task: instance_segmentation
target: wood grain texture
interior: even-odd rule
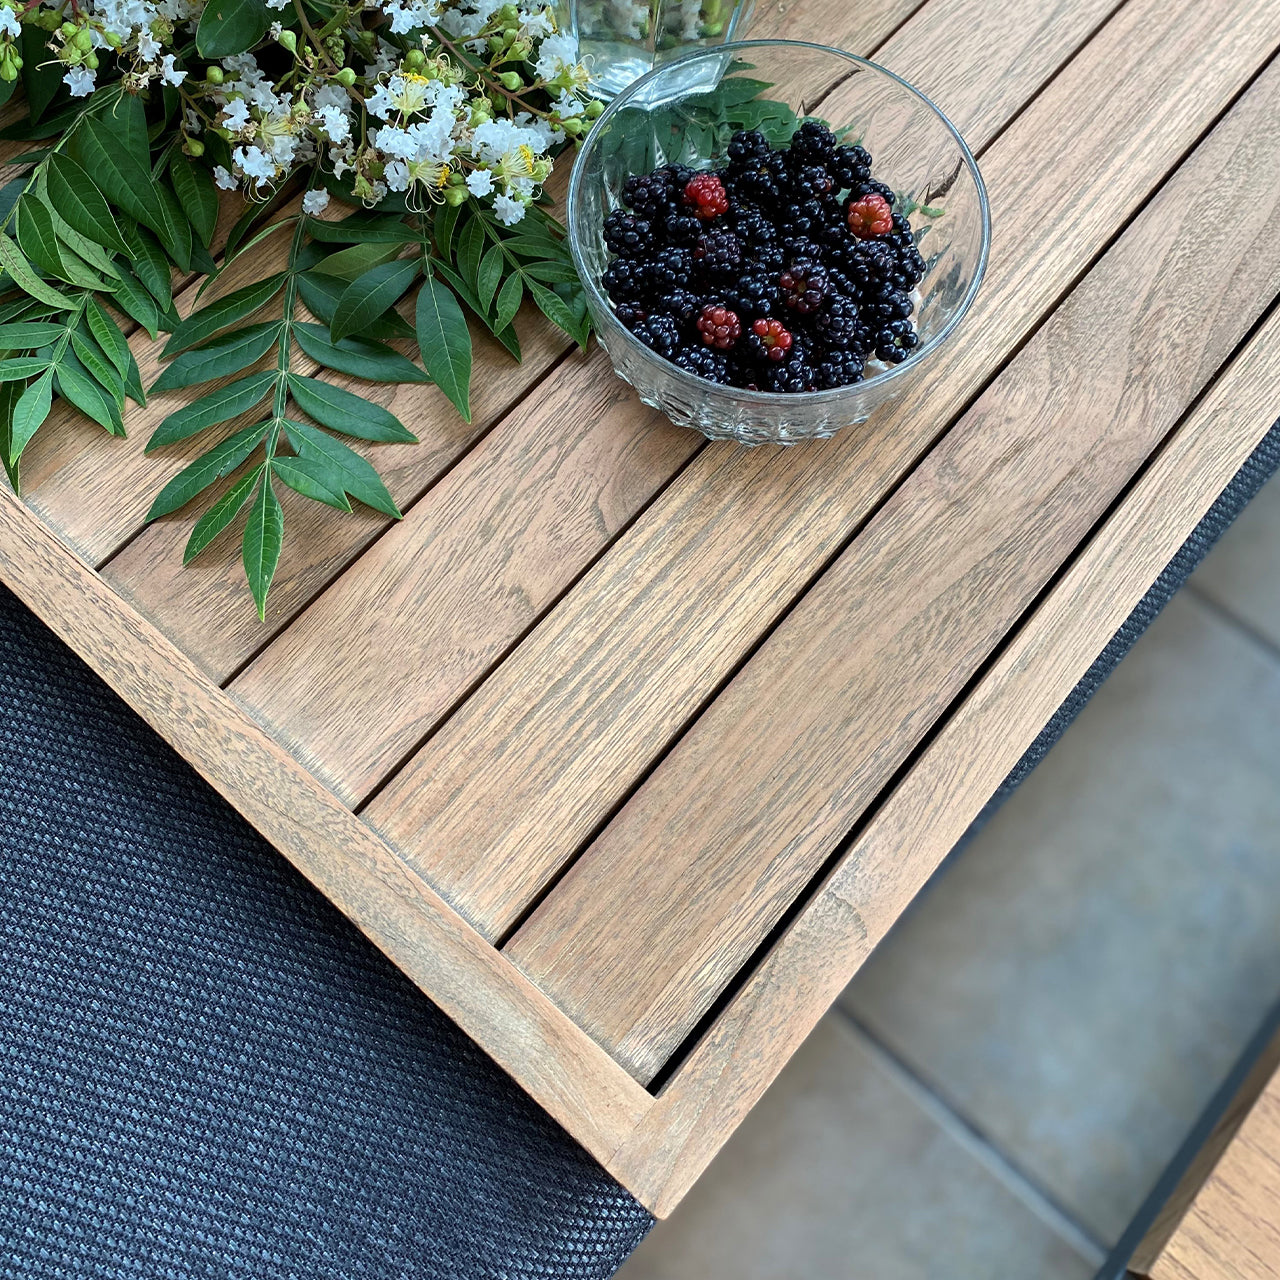
[[[386,776],[612,539],[624,522],[702,445],[699,436],[658,424],[659,418],[610,377],[606,356],[598,351],[585,369],[576,361],[559,369],[532,402],[510,418],[231,685],[236,695],[344,798],[357,804]],[[1025,99],[1039,82],[1022,78],[1028,44],[1024,25],[1005,17],[1006,41],[981,23],[965,41],[939,44],[932,7],[908,24],[891,45],[899,69],[945,84],[947,70],[968,65],[982,49],[991,81],[1014,81]],[[974,116],[980,144],[999,123],[979,82],[956,71],[967,95],[950,94],[951,109],[965,127]],[[1090,6],[1071,6],[1055,32],[1062,57],[1083,32]],[[604,384],[615,389],[603,413],[591,388]],[[359,663],[357,654],[387,653],[386,663]],[[1022,0],[1028,18],[1045,15],[1043,5]],[[536,494],[536,513],[511,494]],[[611,459],[607,470],[596,465],[598,456]],[[917,63],[916,25],[923,50]]]
[[[1280,1275],[1280,1075],[1276,1075],[1261,1094],[1165,1248],[1147,1273],[1151,1280],[1273,1280]]]
[[[713,448],[703,451],[555,610],[366,809],[364,814],[491,938],[503,934],[827,558],[1033,326],[1280,38],[1279,14],[1238,3],[1224,23],[1191,0],[1172,6],[1153,0],[1135,0],[1110,22],[982,158],[996,227],[991,266],[962,338],[939,351],[927,383],[876,421],[829,442],[794,450]],[[1075,102],[1109,100],[1109,113],[1078,115]]]
[[[606,1159],[651,1105],[651,1099],[425,885],[383,842],[293,761],[163,636],[126,606],[10,492],[0,497],[0,578],[305,875],[597,1158]]]
[[[214,494],[148,529],[103,570],[108,578],[142,611],[152,618],[221,683],[279,631],[328,583],[390,525],[386,518],[361,507],[353,519],[288,494],[282,495],[288,534],[263,625],[246,603],[244,580],[232,539],[209,549],[198,564],[184,571],[181,552],[194,523]],[[518,323],[525,359],[519,366],[477,326],[472,425],[464,424],[436,389],[420,386],[374,388],[371,395],[407,422],[422,441],[418,446],[356,446],[378,466],[402,509],[410,507],[466,449],[537,384],[569,349],[569,340],[527,305]],[[919,0],[878,0],[854,16],[842,0],[803,0],[781,16],[771,9],[753,29],[753,34],[769,34],[784,22],[835,30],[855,48],[867,50],[917,4]],[[41,513],[100,565],[140,524],[138,511],[76,513],[78,506]],[[138,470],[113,482],[153,493],[170,473],[156,470],[158,460],[136,458]],[[368,385],[323,371],[324,379],[368,393]],[[568,165],[562,165],[553,177],[553,194],[567,185]],[[165,453],[175,470],[189,460],[178,447]]]
[[[835,847],[1280,290],[1280,64],[1267,71],[992,386],[910,477],[669,754],[509,943],[505,952],[640,1080],[649,1080],[695,1025]]]
[[[675,1206],[957,842],[1273,424],[1280,381],[1280,316],[1267,324],[1222,375],[1024,625],[851,845],[839,862],[661,1091],[657,1103],[610,1165],[611,1171],[661,1217]]]

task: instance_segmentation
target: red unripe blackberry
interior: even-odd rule
[[[704,343],[708,346],[721,350],[728,350],[734,346],[741,334],[741,324],[737,314],[723,305],[708,304],[703,309],[697,323],[697,327]]]
[[[850,230],[856,238],[865,239],[886,235],[893,231],[893,213],[888,201],[879,193],[871,193],[850,204],[847,211],[847,219]]]
[[[697,217],[705,221],[711,220],[726,212],[729,206],[727,194],[719,175],[709,172],[696,174],[684,187],[684,202],[693,209]]]
[[[775,362],[784,360],[793,342],[792,334],[776,319],[759,319],[751,325],[750,345],[752,352],[761,358]]]

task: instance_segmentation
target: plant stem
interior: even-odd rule
[[[307,17],[301,0],[293,0],[293,7],[303,31],[325,63],[334,71],[338,69],[336,64],[328,53],[321,38],[315,31]]]

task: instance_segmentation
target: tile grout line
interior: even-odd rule
[[[1263,652],[1274,662],[1280,662],[1280,645],[1269,637],[1231,608],[1223,603],[1192,580],[1185,584],[1184,590],[1220,622],[1238,633],[1255,647]]]
[[[1029,1210],[1075,1251],[1082,1259],[1096,1270],[1103,1264],[1108,1254],[1107,1247],[971,1122],[960,1114],[903,1058],[886,1044],[838,1000],[833,1007],[847,1027],[860,1040],[882,1068],[895,1079],[914,1102],[970,1154]]]

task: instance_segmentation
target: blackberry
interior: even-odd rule
[[[818,120],[808,119],[801,123],[790,141],[790,153],[799,160],[808,165],[822,165],[831,159],[837,148],[837,141],[833,132]]]
[[[765,246],[774,244],[778,238],[774,222],[759,209],[745,202],[739,202],[738,206],[731,211],[727,225],[737,235],[739,239],[757,252]]]
[[[638,325],[633,331],[638,339],[664,358],[672,359],[680,348],[681,344],[678,327],[674,318],[664,314],[654,314]]]
[[[852,240],[840,256],[839,266],[862,294],[879,291],[884,288],[896,270],[897,264],[895,256],[889,246],[879,241],[862,241]]]
[[[741,334],[741,324],[737,314],[726,306],[715,304],[708,304],[702,310],[697,323],[697,328],[704,344],[722,351],[728,350],[736,344]]]
[[[699,173],[688,181],[683,190],[683,201],[694,213],[697,217],[705,221],[710,221],[727,212],[729,205],[728,196],[719,175],[708,171]]]
[[[745,339],[748,353],[759,361],[769,363],[778,363],[785,359],[795,340],[793,335],[778,319],[758,319],[752,325]]]
[[[731,168],[726,180],[730,195],[750,201],[759,206],[774,207],[781,201],[787,180],[786,164],[781,153],[771,151],[756,158],[741,168]]]
[[[602,285],[606,293],[615,303],[644,301],[649,295],[652,273],[650,263],[624,258],[614,260],[606,269],[602,278]]]
[[[765,135],[758,130],[737,131],[731,138],[727,149],[731,164],[743,165],[771,153],[771,147]]]
[[[870,181],[871,165],[871,156],[862,146],[841,146],[836,149],[829,164],[829,170],[837,189],[861,188]]]
[[[798,357],[763,370],[764,385],[763,389],[773,392],[796,393],[810,392],[818,389],[817,372],[806,358]]]
[[[875,337],[875,354],[882,361],[895,364],[902,362],[919,343],[919,338],[909,320],[902,319],[893,322],[880,330]]]
[[[687,287],[691,283],[694,261],[693,253],[690,249],[674,246],[668,246],[657,253],[650,259],[650,288],[656,294],[667,293],[677,288]]]
[[[860,352],[849,350],[836,350],[826,354],[816,366],[816,379],[819,389],[828,389],[851,385],[862,380],[864,373],[864,359]]]
[[[802,315],[808,315],[818,310],[827,294],[828,282],[825,272],[819,262],[810,258],[796,260],[791,267],[779,276],[778,285],[782,301],[788,307]]]
[[[701,236],[697,246],[693,251],[693,257],[702,276],[710,283],[723,284],[730,282],[740,274],[743,259],[741,242],[732,232],[710,232]]]
[[[649,220],[619,208],[612,211],[604,222],[604,234],[606,245],[613,253],[623,257],[636,257],[649,246],[652,234],[652,225]]]
[[[685,209],[672,207],[665,214],[661,225],[670,244],[689,248],[695,244],[703,229],[703,222]]]
[[[744,321],[773,317],[778,305],[777,271],[753,269],[742,274],[735,283],[726,290],[726,300]]]
[[[673,202],[673,194],[666,177],[661,171],[645,175],[633,175],[627,179],[622,192],[623,202],[637,214],[652,221],[658,219]]]
[[[859,239],[870,239],[889,235],[893,229],[893,217],[890,204],[882,195],[874,192],[849,202],[847,209],[847,223],[852,234]]]
[[[615,314],[620,323],[629,330],[634,330],[642,322],[648,318],[648,310],[641,306],[630,303],[619,303],[615,308]]]
[[[730,367],[728,359],[724,353],[707,346],[688,347],[680,351],[674,360],[677,365],[689,372],[715,383],[727,385],[730,381]]]
[[[825,260],[827,250],[822,243],[805,235],[787,236],[781,244],[783,265],[788,267],[798,262]]]
[[[864,345],[866,334],[857,305],[850,299],[837,295],[829,300],[826,305],[813,317],[813,333],[831,351],[847,350]]]
[[[688,289],[678,288],[659,296],[656,301],[658,309],[673,316],[682,328],[693,331],[705,301],[700,295]]]
[[[792,179],[791,186],[793,191],[805,198],[816,198],[830,193],[833,189],[833,181],[826,168],[819,165],[807,165],[800,168]]]
[[[882,182],[869,178],[857,187],[855,199],[875,194],[881,195],[891,208],[895,205],[896,198],[893,188]]]

